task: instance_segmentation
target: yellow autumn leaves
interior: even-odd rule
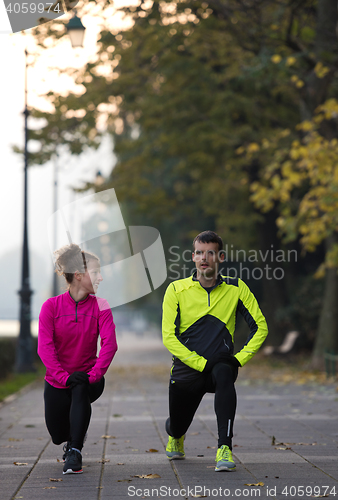
[[[321,132],[326,120],[335,120],[338,115],[338,100],[330,99],[317,109],[313,119],[302,122],[296,128],[303,137],[285,145],[284,138],[290,136],[290,130],[283,130],[276,133],[274,138],[265,139],[260,143],[252,143],[237,149],[237,154],[242,155],[249,161],[254,154],[262,161],[267,160],[261,179],[251,184],[251,200],[257,208],[264,212],[268,212],[277,204],[279,208],[280,215],[277,220],[277,225],[286,238],[290,240],[295,238],[299,233],[303,247],[307,251],[312,251],[334,230],[338,227],[338,142],[336,138],[329,139],[324,137]],[[338,267],[338,249],[333,248],[328,254],[326,265]],[[262,153],[268,148],[270,155],[266,156]],[[324,271],[321,267],[319,274]]]
[[[290,56],[285,59],[285,63],[287,66],[291,66],[295,64],[297,61],[295,57],[294,56]],[[275,64],[279,64],[283,59],[281,55],[279,54],[275,54],[271,57],[271,61]]]
[[[271,57],[271,61],[275,64],[279,64],[284,60],[285,64],[285,66],[290,67],[296,64],[297,60],[295,56],[289,56],[284,59],[280,54],[275,54]],[[297,88],[301,88],[304,86],[304,82],[295,74],[291,76],[290,80]],[[324,67],[320,69],[322,74]]]
[[[286,67],[291,67],[297,63],[297,59],[293,56],[289,56],[284,58],[279,54],[273,54],[270,59],[273,63],[277,65],[284,61]],[[316,76],[320,79],[324,78],[330,73],[330,69],[321,62],[317,62],[314,68],[314,72]],[[290,81],[298,88],[302,88],[304,86],[304,82],[300,79],[298,75],[295,74],[290,77]]]

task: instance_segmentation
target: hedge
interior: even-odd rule
[[[14,371],[16,357],[17,339],[16,337],[0,337],[0,379],[4,378],[10,373]],[[33,357],[34,361],[39,359],[37,353],[37,339],[33,336]]]

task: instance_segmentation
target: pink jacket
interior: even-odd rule
[[[38,347],[38,353],[43,363],[46,367],[46,374],[45,379],[48,383],[57,388],[65,388],[68,377],[75,371],[85,371],[89,376],[89,383],[98,382],[106,372],[117,350],[117,345],[113,317],[109,305],[105,299],[98,298],[93,295],[88,295],[86,299],[75,303],[68,290],[66,293],[48,299],[42,306],[39,318]],[[101,339],[101,349],[97,358],[97,343],[99,334]]]

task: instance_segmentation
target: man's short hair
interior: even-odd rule
[[[193,248],[195,251],[195,242],[206,243],[217,243],[219,247],[220,252],[223,248],[223,242],[221,238],[218,234],[213,231],[208,230],[202,232],[196,236],[193,242]]]

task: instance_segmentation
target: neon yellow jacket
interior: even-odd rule
[[[250,329],[250,333],[244,346],[235,356],[242,366],[253,357],[260,347],[268,334],[267,324],[256,299],[246,284],[240,279],[219,275],[215,287],[209,292],[201,286],[195,275],[188,278],[175,281],[170,284],[166,291],[163,302],[162,336],[164,345],[173,355],[173,365],[171,374],[173,379],[192,379],[198,372],[202,372],[208,359],[220,351],[233,354],[233,343],[237,311],[242,314]]]

